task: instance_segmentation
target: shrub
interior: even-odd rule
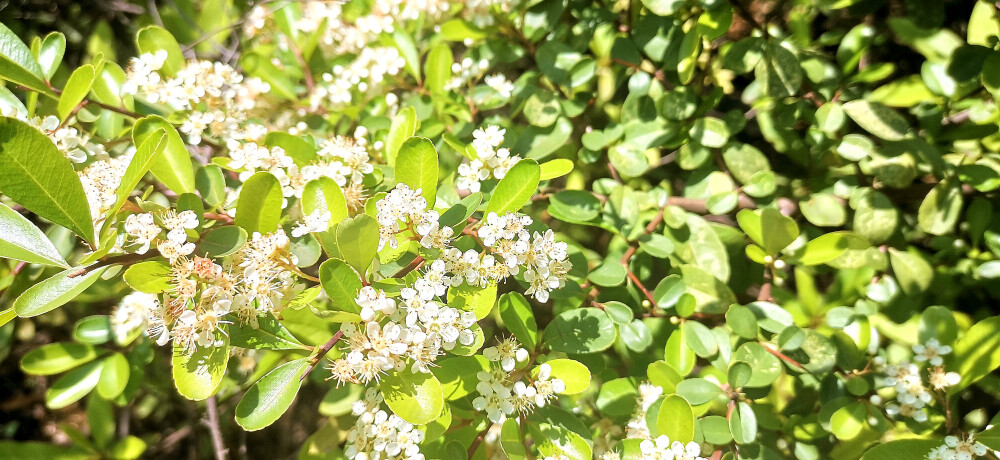
[[[949,459],[1000,456],[996,420],[1000,359],[1000,261],[998,92],[1000,85],[1000,22],[993,2],[658,0],[595,2],[563,0],[365,1],[343,2],[173,2],[157,11],[122,2],[137,24],[135,58],[116,59],[120,31],[97,26],[86,46],[30,22],[0,29],[0,319],[8,411],[0,458],[177,457],[185,437],[189,455],[320,458]],[[27,411],[38,401],[50,412]]]

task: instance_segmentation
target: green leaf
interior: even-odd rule
[[[660,405],[656,420],[656,429],[659,435],[665,435],[669,438],[671,442],[678,442],[685,444],[694,441],[695,431],[695,416],[693,410],[687,400],[681,396],[677,395],[670,395],[665,398]]]
[[[727,375],[727,379],[732,388],[739,388],[744,386],[748,382],[752,375],[752,369],[750,365],[742,361],[733,361],[728,370]]]
[[[851,440],[858,436],[867,424],[868,411],[865,405],[859,402],[853,402],[833,412],[830,422],[833,434],[839,439],[843,441]]]
[[[302,383],[301,378],[309,367],[310,363],[307,358],[302,358],[281,365],[269,372],[252,386],[244,395],[236,407],[235,418],[238,424],[247,431],[254,431],[262,429],[277,421],[287,410],[295,398]]]
[[[756,211],[747,209],[740,211],[737,215],[737,220],[740,226],[747,235],[770,255],[775,255],[790,244],[798,237],[799,231],[798,227],[794,220],[783,215],[778,211],[772,208],[764,208]]]
[[[166,292],[174,287],[171,265],[164,261],[156,260],[142,262],[129,266],[122,275],[123,280],[133,289],[142,292],[156,294]]]
[[[336,224],[349,216],[347,204],[342,190],[333,179],[326,177],[321,177],[306,183],[301,199],[302,212],[307,215],[312,213],[317,210],[325,210],[331,212],[331,217],[329,222],[331,226]]]
[[[535,319],[530,305],[522,294],[515,292],[510,292],[502,295],[499,300],[498,305],[499,312],[504,325],[525,348],[529,350],[534,350],[538,342],[538,331]]]
[[[482,192],[475,192],[464,198],[440,215],[439,222],[441,226],[457,227],[467,223],[468,218],[472,216],[482,202],[483,196]]]
[[[129,362],[123,354],[115,352],[103,360],[102,368],[97,385],[97,391],[100,396],[105,399],[112,399],[117,397],[124,391],[129,380],[130,372]]]
[[[956,385],[948,388],[948,394],[952,395],[976,382],[1000,367],[1000,316],[985,319],[975,323],[969,330],[965,332],[955,344],[954,349],[954,354],[949,362],[954,364],[955,369],[961,377],[961,381]]]
[[[105,215],[109,218],[117,214],[145,174],[149,171],[152,165],[159,161],[159,157],[163,155],[169,143],[166,133],[160,129],[146,136],[138,147],[123,175],[121,183],[117,190],[117,200]]]
[[[510,169],[497,185],[493,192],[484,212],[486,215],[493,211],[498,215],[502,215],[508,212],[516,211],[528,202],[537,189],[540,178],[540,168],[535,160],[523,159]]]
[[[247,231],[241,227],[234,225],[227,225],[210,230],[202,234],[201,238],[197,246],[196,253],[202,254],[206,257],[222,257],[230,255],[241,249],[244,245],[248,237]]]
[[[80,366],[55,381],[45,394],[46,407],[50,409],[61,409],[79,400],[85,396],[97,386],[101,376],[103,361],[95,361]]]
[[[695,121],[689,131],[689,135],[692,140],[706,147],[715,148],[721,148],[727,144],[730,134],[729,129],[724,121],[718,118],[706,117]]]
[[[38,58],[37,60],[42,71],[45,79],[51,79],[54,75],[62,62],[65,53],[66,43],[66,38],[64,34],[60,32],[51,32],[42,39],[40,47],[38,51]]]
[[[803,78],[803,72],[798,58],[790,51],[777,43],[767,43],[763,58],[756,64],[755,74],[765,93],[774,98],[782,98],[796,95],[801,86]]]
[[[782,364],[779,359],[765,349],[763,345],[755,342],[748,342],[739,347],[733,354],[732,360],[747,362],[753,370],[751,379],[743,386],[753,388],[766,387],[776,380],[783,372]]]
[[[891,248],[889,249],[889,257],[892,268],[900,287],[906,295],[916,296],[928,289],[934,277],[934,273],[933,269],[927,261],[921,256],[915,253],[901,251]]]
[[[491,367],[488,360],[480,355],[472,356],[456,356],[444,357],[437,362],[438,367],[431,367],[432,374],[440,381],[445,399],[449,401],[458,400],[475,391],[479,379],[475,377],[478,372],[487,370]]]
[[[399,150],[405,141],[414,135],[419,124],[416,115],[416,110],[412,107],[406,107],[402,109],[393,117],[389,132],[386,139],[386,158],[387,162],[390,166],[394,166],[397,156]]]
[[[620,327],[619,331],[622,339],[626,346],[631,350],[638,352],[644,351],[652,345],[653,338],[648,326],[642,320],[635,319],[630,322]]]
[[[712,357],[718,353],[718,345],[712,332],[703,324],[696,321],[689,320],[681,323],[681,328],[684,332],[684,337],[686,345],[697,355],[704,358]]]
[[[422,83],[422,77],[420,71],[420,61],[417,48],[412,38],[401,28],[396,28],[391,35],[391,41],[397,48],[405,61],[405,67],[410,74],[420,83]]]
[[[75,324],[73,334],[73,338],[79,342],[92,345],[97,345],[107,343],[112,337],[111,325],[109,316],[105,315],[96,315],[83,318]]]
[[[921,229],[926,232],[935,235],[944,235],[952,232],[961,214],[963,203],[963,196],[960,184],[952,180],[943,180],[930,191],[921,203],[918,212],[918,222]]]
[[[664,352],[664,360],[675,370],[682,376],[688,375],[693,370],[696,360],[696,356],[687,343],[686,335],[690,333],[684,328],[676,328],[670,335],[665,345]]]
[[[46,94],[53,94],[46,84],[46,76],[38,62],[27,46],[4,24],[0,23],[0,79],[9,81]]]
[[[357,272],[345,262],[339,259],[331,258],[326,261],[320,266],[319,275],[323,289],[329,297],[335,311],[344,311],[358,314],[361,310],[355,301],[358,291],[364,286]]]
[[[513,418],[509,418],[502,424],[499,442],[505,455],[511,460],[519,460],[527,458],[527,453],[523,441],[525,439],[517,420]]]
[[[272,313],[257,318],[257,326],[237,320],[229,327],[230,345],[242,348],[264,350],[283,350],[308,349],[285,328],[283,324],[276,319]]]
[[[351,218],[345,219],[338,224],[336,232],[336,237],[338,253],[336,256],[342,259],[356,269],[358,273],[363,275],[375,257],[378,250],[379,236],[378,222],[373,218],[365,213]]]
[[[471,311],[475,313],[477,320],[485,318],[492,310],[497,298],[497,285],[492,283],[486,287],[472,286],[466,283],[460,285],[449,287],[447,293],[447,305],[454,308],[467,311]]]
[[[725,315],[727,323],[736,335],[748,339],[755,339],[758,335],[758,327],[756,317],[750,309],[739,305],[733,305]]]
[[[237,213],[235,219],[235,224],[243,228],[249,233],[258,232],[262,234],[267,234],[275,231],[278,227],[281,216],[283,197],[282,189],[278,179],[268,172],[258,172],[245,181],[241,190],[237,203]]]
[[[642,4],[653,13],[659,16],[670,16],[672,15],[684,7],[686,3],[684,0],[642,0]]]
[[[156,51],[163,50],[167,52],[167,57],[161,69],[161,73],[167,77],[171,77],[184,67],[185,61],[180,47],[177,41],[170,32],[163,28],[155,25],[150,25],[139,30],[136,37],[137,47],[140,53],[148,53],[155,54]]]
[[[574,169],[574,164],[572,160],[563,158],[558,158],[540,164],[540,180],[550,180],[569,174]]]
[[[0,202],[0,257],[14,259],[35,264],[58,266],[68,268],[69,266],[62,256],[45,234],[27,219],[20,214]]]
[[[45,280],[33,285],[22,293],[13,303],[13,307],[19,317],[32,317],[46,313],[67,303],[83,292],[94,283],[103,274],[107,267],[102,267],[89,271],[83,275],[72,277],[79,269],[73,268],[60,272]]]
[[[662,309],[666,309],[674,306],[679,301],[681,296],[685,293],[686,287],[682,278],[677,275],[669,275],[658,283],[653,292],[653,296],[656,302],[656,306]]]
[[[446,85],[451,78],[452,74],[451,68],[454,60],[450,46],[446,43],[438,43],[428,54],[424,65],[425,81],[426,79],[425,87],[433,93],[443,93]]]
[[[799,257],[798,263],[805,265],[819,265],[840,257],[849,247],[848,242],[847,232],[834,232],[823,235],[808,242],[805,246],[802,253]]]
[[[407,369],[399,372],[391,371],[379,381],[379,387],[383,394],[386,403],[393,412],[405,421],[417,425],[429,423],[439,416],[444,405],[443,392],[441,385],[434,375],[429,373],[412,373]]]
[[[878,444],[865,452],[860,460],[887,460],[910,459],[921,459],[926,458],[931,451],[939,446],[943,445],[943,439],[901,439]]]
[[[200,346],[191,353],[186,353],[182,347],[174,347],[172,361],[172,372],[174,383],[179,393],[186,398],[198,401],[206,399],[217,392],[224,376],[229,357],[229,338],[226,334],[216,333],[216,340],[222,340],[222,346]]]
[[[692,405],[700,405],[711,401],[723,393],[721,388],[714,383],[702,378],[691,378],[678,383],[676,390],[677,394],[681,396],[685,399]]]
[[[838,227],[843,225],[846,220],[846,211],[843,201],[831,194],[821,193],[811,194],[808,200],[799,201],[800,210],[805,218],[811,223],[819,227]]]
[[[609,348],[615,341],[617,336],[614,324],[606,313],[598,309],[590,308],[579,308],[561,313],[549,324],[544,333],[544,341],[552,350],[568,353],[595,353]]]
[[[98,356],[98,350],[93,346],[81,343],[63,342],[43,345],[28,352],[21,358],[20,367],[25,373],[33,375],[51,375],[61,373],[91,361]]]
[[[863,100],[855,100],[843,104],[843,108],[850,118],[862,128],[874,135],[885,140],[902,140],[909,131],[910,127],[906,119],[891,109],[879,103]]]
[[[226,180],[221,168],[216,165],[207,165],[198,169],[196,173],[196,188],[203,200],[209,205],[214,207],[224,203],[226,196]]]
[[[282,132],[269,132],[264,139],[264,144],[269,147],[279,147],[284,150],[287,155],[292,158],[296,165],[304,166],[314,162],[317,158],[317,150],[314,144],[299,137],[294,135]]]
[[[560,394],[570,395],[580,393],[587,389],[591,382],[591,374],[588,368],[580,362],[571,359],[560,358],[544,362],[551,367],[551,376],[563,381],[565,385],[565,390]],[[533,376],[537,376],[538,368],[537,367],[531,371]]]
[[[156,136],[159,131],[166,133],[166,144],[162,149],[162,153],[152,153],[152,160],[147,160],[149,165],[149,171],[158,179],[171,190],[179,194],[186,193],[194,193],[196,189],[195,176],[190,155],[184,142],[175,128],[164,118],[153,115],[137,120],[132,130],[132,136],[134,144],[140,147],[151,136]],[[157,152],[161,147],[155,143]],[[138,171],[142,171],[141,167]]]
[[[756,416],[750,405],[743,401],[740,401],[730,415],[729,425],[734,441],[738,444],[750,444],[756,439],[757,433],[757,423]]]
[[[535,411],[528,419],[526,424],[542,455],[549,457],[564,456],[573,460],[588,460],[593,458],[592,448],[588,441],[590,434],[586,426],[573,415],[553,406],[549,405]]]
[[[592,221],[600,216],[602,206],[600,200],[591,193],[583,190],[563,190],[554,194],[549,197],[549,212],[554,217],[565,222],[576,223],[582,223]]]
[[[426,199],[428,208],[433,208],[437,191],[438,173],[438,156],[433,144],[429,139],[421,137],[411,137],[402,144],[397,155],[395,169],[397,183],[404,183],[414,190],[421,189],[421,195]]]
[[[76,69],[70,76],[60,96],[57,107],[57,111],[60,120],[65,121],[81,101],[89,94],[96,77],[96,72],[94,66],[89,64],[85,64]]]
[[[90,208],[82,186],[70,163],[46,135],[26,123],[16,119],[0,117],[0,192],[39,216],[65,227],[93,244],[95,240]],[[3,28],[0,24],[0,46],[3,46]]]

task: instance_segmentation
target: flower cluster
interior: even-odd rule
[[[941,344],[937,339],[931,338],[924,344],[917,344],[912,347],[914,354],[914,361],[932,365],[926,372],[927,385],[925,385],[923,371],[917,364],[906,362],[884,366],[884,375],[883,382],[885,386],[894,388],[897,399],[886,406],[886,411],[889,415],[908,417],[918,422],[925,422],[929,418],[925,408],[934,399],[932,391],[943,391],[960,382],[960,375],[954,372],[946,372],[942,366],[944,356],[952,352],[951,346]],[[875,360],[877,365],[883,365],[885,360],[878,356]],[[882,398],[873,395],[873,402],[880,403]]]
[[[96,222],[101,221],[118,200],[117,193],[129,164],[131,160],[131,153],[117,157],[96,161],[77,173],[83,187],[91,212],[92,220]]]
[[[366,383],[379,379],[382,374],[391,370],[399,371],[409,367],[412,372],[427,372],[444,350],[453,350],[457,345],[468,346],[474,343],[476,336],[472,329],[477,319],[474,313],[445,306],[438,300],[446,291],[447,278],[443,273],[443,265],[437,260],[413,285],[402,289],[398,300],[370,286],[360,289],[355,301],[360,308],[361,323],[342,323],[341,330],[348,345],[344,357],[335,361],[330,368],[334,378],[339,382]]]
[[[353,460],[394,459],[423,460],[424,456],[419,452],[419,444],[424,438],[425,433],[394,414],[390,414],[381,408],[383,397],[376,388],[368,388],[364,399],[355,402],[352,408],[354,415],[358,416],[354,426],[347,432],[347,443],[343,452],[347,458]]]
[[[481,182],[492,177],[496,179],[502,179],[506,174],[522,157],[516,155],[512,155],[508,148],[498,148],[503,143],[506,130],[490,124],[484,129],[478,129],[473,132],[474,139],[472,145],[478,157],[459,166],[456,185],[459,189],[477,192],[481,190]]]
[[[356,58],[347,65],[335,65],[331,72],[322,74],[321,83],[317,85],[310,97],[311,106],[315,109],[328,103],[334,107],[339,107],[351,103],[354,99],[356,94],[365,95],[382,85],[387,76],[393,76],[398,75],[405,65],[405,60],[394,47],[373,47],[362,49]]]
[[[258,105],[258,98],[270,90],[270,85],[257,78],[246,78],[230,66],[224,63],[199,60],[189,61],[170,78],[166,78],[160,73],[168,57],[166,51],[160,50],[155,53],[147,53],[132,59],[127,74],[127,79],[122,89],[123,93],[141,96],[150,102],[166,104],[176,110],[186,111],[180,130],[186,134],[190,143],[199,144],[205,131],[214,136],[225,140],[240,138],[242,131],[239,126],[247,120],[249,115]]]
[[[511,98],[514,88],[513,83],[501,74],[493,74],[495,75],[488,76],[484,78],[484,83],[489,87],[496,91],[501,97],[507,98]]]
[[[955,436],[947,436],[944,440],[944,444],[932,450],[927,456],[927,460],[972,460],[979,457],[987,455],[988,450],[986,446],[976,441],[971,434],[963,438]]]
[[[111,317],[119,335],[126,336],[129,330],[144,329],[160,346],[170,342],[188,352],[200,347],[218,346],[222,344],[223,325],[231,322],[227,318],[231,313],[242,322],[256,328],[260,316],[280,311],[293,297],[295,278],[286,267],[294,264],[295,258],[288,252],[289,242],[282,229],[267,235],[255,234],[240,250],[221,265],[208,258],[196,256],[189,258],[196,246],[186,242],[186,231],[197,227],[197,216],[192,212],[167,210],[160,213],[133,214],[126,219],[126,235],[131,245],[139,245],[134,252],[143,253],[154,243],[161,254],[170,261],[169,280],[170,287],[161,299],[149,294],[135,293],[125,298]],[[166,230],[166,238],[161,237]]]
[[[467,57],[459,62],[453,63],[451,69],[453,76],[445,85],[445,90],[458,90],[478,80],[489,67],[489,62],[484,59],[476,61],[471,58]]]
[[[449,227],[441,227],[438,221],[440,216],[438,212],[429,209],[425,198],[420,195],[421,189],[410,189],[406,184],[397,184],[395,188],[388,193],[376,203],[377,217],[380,228],[379,250],[387,244],[394,249],[398,247],[397,235],[401,233],[419,236],[419,242],[423,247],[443,249],[450,241],[454,231]]]
[[[195,244],[187,242],[188,236],[186,230],[198,228],[199,224],[198,216],[192,211],[186,210],[179,213],[172,209],[168,209],[158,213],[156,217],[151,213],[133,214],[127,217],[124,226],[125,232],[130,243],[138,246],[132,252],[139,254],[145,254],[154,242],[160,254],[172,262],[181,257],[190,255],[195,249]],[[166,238],[160,238],[164,229],[167,233]],[[156,224],[157,216],[160,224]]]
[[[530,237],[527,228],[533,221],[530,217],[514,213],[510,213],[500,216],[489,212],[477,233],[486,247],[491,249],[494,254],[483,257],[497,257],[497,261],[509,275],[519,274],[520,267],[524,267],[524,279],[529,285],[525,293],[544,303],[548,300],[550,291],[562,287],[565,283],[566,275],[571,267],[567,259],[567,244],[555,241],[554,233],[549,229],[543,234],[536,232]]]
[[[540,364],[536,378],[525,383],[521,377],[524,373],[520,370],[505,370],[506,363],[526,361],[527,356],[514,340],[508,339],[496,347],[486,348],[483,354],[491,360],[503,363],[499,366],[491,366],[490,370],[476,373],[479,380],[476,388],[479,395],[473,401],[473,408],[486,413],[492,423],[501,423],[516,412],[523,414],[531,413],[535,407],[541,407],[565,390],[565,383],[560,379],[552,378],[550,364]]]

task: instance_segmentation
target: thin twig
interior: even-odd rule
[[[343,335],[343,331],[337,331],[325,344],[318,348],[315,356],[310,360],[310,364],[305,373],[301,376],[300,381],[304,381],[318,365],[322,359],[339,341]]]
[[[220,426],[218,411],[215,396],[206,399],[206,403],[208,420],[205,424],[209,428],[216,460],[226,460],[227,456],[227,451],[224,444]]]
[[[86,267],[82,267],[78,270],[68,275],[69,279],[82,276],[96,269],[113,265],[129,265],[135,263],[158,256],[158,251],[152,250],[145,254],[128,254],[106,258]]]

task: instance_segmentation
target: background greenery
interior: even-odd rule
[[[536,350],[550,357],[569,356],[586,365],[593,378],[587,391],[562,399],[592,447],[608,435],[601,427],[624,424],[633,413],[637,384],[647,380],[683,397],[700,439],[741,458],[858,458],[877,442],[909,437],[927,438],[926,451],[945,435],[984,430],[1000,408],[1000,321],[996,317],[1000,295],[1000,157],[996,97],[1000,92],[1000,25],[995,4],[986,1],[778,0],[529,1],[493,13],[495,24],[481,28],[463,18],[460,3],[442,20],[415,21],[382,38],[407,58],[406,73],[355,104],[325,112],[307,110],[311,81],[343,57],[314,53],[304,61],[266,40],[244,39],[240,25],[251,6],[240,1],[173,2],[9,2],[0,9],[0,21],[26,44],[55,30],[66,35],[66,54],[48,81],[62,89],[75,69],[99,55],[124,67],[137,52],[134,35],[144,25],[163,25],[191,55],[230,62],[270,83],[278,104],[320,134],[349,134],[360,124],[384,139],[412,116],[415,134],[432,139],[439,153],[442,184],[437,200],[450,206],[459,200],[452,179],[474,128],[493,123],[505,127],[511,152],[543,162],[567,159],[573,171],[543,183],[522,211],[554,229],[572,246],[573,280],[546,303],[530,303],[539,331],[576,316],[572,328],[601,324],[598,334],[576,343],[545,342]],[[70,445],[95,435],[91,405],[47,410],[45,393],[54,379],[24,373],[22,357],[43,344],[79,341],[80,319],[109,313],[126,289],[120,280],[99,283],[63,308],[38,317],[12,319],[0,328],[0,438]],[[219,406],[223,434],[235,456],[288,458],[322,452],[352,418],[336,405],[344,396],[314,374],[284,416],[266,430],[246,433],[233,420],[234,409],[246,387],[284,357],[275,351],[232,360]],[[118,402],[107,422],[115,440],[131,434],[143,439],[150,457],[205,457],[211,450],[204,405],[179,396],[171,384],[169,353],[146,341],[127,349],[145,375],[130,399]],[[872,356],[909,360],[910,346],[934,337],[956,348],[945,368],[961,373],[962,384],[942,395],[926,424],[893,419],[869,397],[882,391]],[[446,91],[452,61],[468,56],[515,81],[511,98],[498,97],[483,83]],[[49,272],[6,259],[0,263],[0,311]],[[505,334],[503,298],[483,326],[487,338]],[[479,430],[467,427],[444,437],[469,448]],[[76,243],[68,232],[48,231],[58,247],[70,253]],[[398,94],[402,115],[386,114],[384,94]],[[249,56],[279,59],[286,71],[255,63]],[[41,98],[39,112],[55,112],[55,102]],[[904,458],[889,449],[864,458]],[[746,378],[733,362],[749,362],[753,374]],[[9,82],[6,87],[26,101],[28,92]],[[293,35],[279,24],[267,33]],[[291,41],[308,46],[309,37],[292,36]]]

